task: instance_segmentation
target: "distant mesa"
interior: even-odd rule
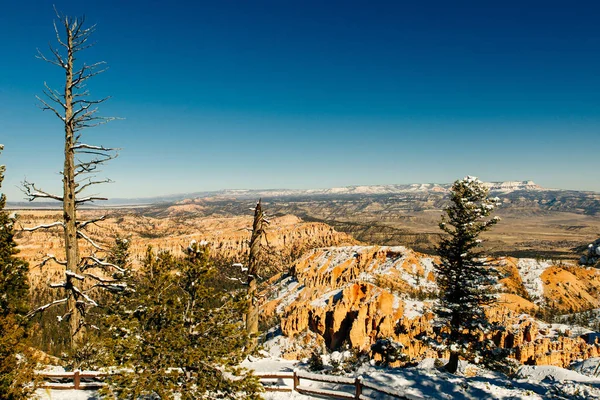
[[[530,180],[526,181],[517,181],[495,182],[485,183],[484,185],[490,189],[490,191],[505,191],[528,190],[547,190]]]

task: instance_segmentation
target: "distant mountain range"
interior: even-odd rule
[[[322,189],[305,189],[226,190],[189,193],[147,198],[113,199],[96,205],[120,212],[129,207],[131,214],[184,221],[188,218],[250,216],[249,209],[260,197],[269,216],[293,215],[310,222],[323,222],[365,243],[384,245],[402,245],[430,253],[440,236],[438,225],[443,208],[448,204],[450,184],[425,183],[421,184],[372,185]],[[500,198],[502,204],[496,212],[504,221],[488,235],[490,249],[496,253],[530,257],[542,254],[554,257],[572,257],[573,249],[598,239],[600,231],[600,193],[543,188],[531,181],[486,182],[492,195]],[[12,209],[57,208],[59,203],[23,203],[10,203]]]
[[[280,197],[312,196],[365,195],[399,194],[406,193],[424,193],[433,192],[446,193],[453,184],[425,183],[417,183],[413,184],[370,185],[339,187],[324,189],[277,189],[255,190],[224,190],[210,193],[217,196],[230,196],[239,198],[246,197],[250,197],[254,198],[258,196],[267,198]],[[491,191],[507,193],[520,190],[550,190],[545,189],[531,181],[507,181],[505,182],[490,182],[485,184]]]
[[[412,184],[370,185],[351,186],[322,189],[227,189],[215,191],[194,192],[142,198],[116,198],[97,203],[97,206],[116,207],[153,205],[167,203],[173,203],[187,199],[214,198],[220,199],[229,198],[242,200],[247,199],[317,198],[354,197],[412,194],[416,195],[439,194],[443,195],[448,192],[452,184],[424,183],[416,183]],[[567,191],[558,189],[549,189],[541,187],[531,180],[523,181],[485,182],[491,193],[499,195],[505,195],[522,192],[531,194],[545,192],[546,194],[560,192],[573,195],[580,193],[585,197],[591,196],[596,197],[594,192]],[[56,208],[59,203],[39,202],[8,202],[8,208]]]

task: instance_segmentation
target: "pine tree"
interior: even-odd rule
[[[487,343],[480,341],[482,333],[491,327],[485,313],[485,308],[497,301],[493,290],[498,281],[499,273],[495,266],[487,261],[480,249],[481,245],[480,234],[489,229],[499,221],[498,217],[487,219],[498,204],[499,198],[488,199],[488,190],[477,178],[468,176],[463,179],[455,181],[450,192],[450,204],[446,209],[439,226],[448,235],[442,239],[436,249],[441,261],[436,266],[437,280],[442,296],[436,312],[442,327],[446,329],[444,336],[444,345],[450,345],[450,359],[445,368],[452,373],[456,372],[460,355],[476,357],[479,346]]]
[[[131,372],[113,376],[106,391],[119,398],[135,398],[146,395],[157,395],[161,398],[171,398],[177,394],[183,399],[239,398],[250,399],[259,398],[260,386],[257,379],[245,371],[235,367],[242,361],[248,341],[241,317],[245,306],[243,292],[237,296],[217,291],[208,283],[214,273],[207,245],[193,242],[187,250],[187,257],[179,259],[166,252],[155,253],[149,248],[141,270],[134,276],[134,291],[127,300],[118,303],[121,308],[108,319],[111,334],[106,347],[112,350],[112,358],[106,364],[129,368]]]
[[[135,277],[131,268],[130,249],[131,241],[117,234],[106,258],[107,263],[122,267],[123,272],[113,272],[112,277],[105,279],[106,284],[111,284],[114,288],[109,292],[98,293],[98,307],[93,308],[87,316],[88,323],[98,329],[88,331],[85,343],[72,355],[74,363],[81,369],[88,369],[93,370],[103,366],[112,365],[112,351],[110,343],[112,323],[115,315],[123,314],[127,303],[131,296],[135,294]],[[107,269],[105,273],[110,276],[111,270]]]
[[[14,238],[14,231],[13,227],[15,219],[4,210],[6,199],[2,193],[0,199],[0,399],[12,400],[29,398],[31,391],[30,383],[33,379],[32,369],[24,357],[27,352],[24,342],[26,336],[25,315],[27,311],[28,284],[27,280],[28,264],[15,256],[18,252]],[[5,166],[0,166],[0,188],[4,177]],[[0,152],[4,147],[0,145]]]

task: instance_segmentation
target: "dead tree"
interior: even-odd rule
[[[106,70],[105,61],[75,66],[79,53],[94,45],[90,40],[96,26],[85,27],[85,17],[68,17],[56,12],[58,23],[54,22],[57,43],[57,47],[49,45],[51,54],[48,58],[39,49],[37,57],[62,69],[66,75],[64,89],[60,92],[51,88],[45,82],[44,97],[38,97],[41,109],[53,112],[64,124],[64,168],[62,172],[63,191],[61,195],[52,194],[39,188],[33,183],[25,181],[23,190],[30,201],[38,199],[48,199],[62,202],[63,214],[61,221],[25,229],[31,231],[59,226],[64,229],[65,259],[61,260],[53,256],[48,256],[40,265],[53,262],[65,267],[65,280],[50,286],[56,288],[63,288],[67,296],[33,310],[29,315],[33,315],[57,304],[67,304],[67,311],[62,319],[69,320],[72,349],[77,348],[81,343],[85,324],[85,316],[87,308],[98,305],[89,295],[91,290],[97,287],[118,292],[124,288],[113,278],[106,278],[109,274],[108,269],[119,274],[124,272],[121,267],[107,262],[94,252],[106,250],[86,234],[84,229],[97,222],[103,220],[104,216],[86,221],[80,221],[77,217],[78,208],[87,203],[107,199],[94,194],[87,195],[87,190],[96,185],[111,181],[107,179],[98,179],[95,175],[101,165],[117,156],[117,149],[82,143],[82,131],[105,123],[116,118],[97,116],[98,105],[106,101],[109,97],[96,100],[90,99],[86,85],[88,80]],[[79,251],[79,239],[88,242],[94,250],[90,256],[82,257]],[[104,274],[98,274],[94,269],[104,270]]]
[[[265,227],[269,222],[265,217],[263,213],[260,198],[254,209],[254,216],[252,234],[250,242],[250,247],[248,261],[247,281],[248,289],[248,308],[246,318],[246,327],[248,334],[255,336],[258,332],[258,322],[259,316],[258,301],[256,293],[257,287],[256,277],[258,277],[259,257],[262,238],[266,236]]]

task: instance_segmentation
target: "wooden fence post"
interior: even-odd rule
[[[297,372],[295,369],[293,372],[293,389],[295,392],[298,386],[299,386],[299,382],[300,378],[298,377]]]
[[[80,372],[79,370],[75,370],[73,375],[74,387],[75,390],[78,390],[80,386]]]
[[[358,400],[359,400],[361,395],[362,395],[362,377],[360,376],[355,378],[355,399]]]

